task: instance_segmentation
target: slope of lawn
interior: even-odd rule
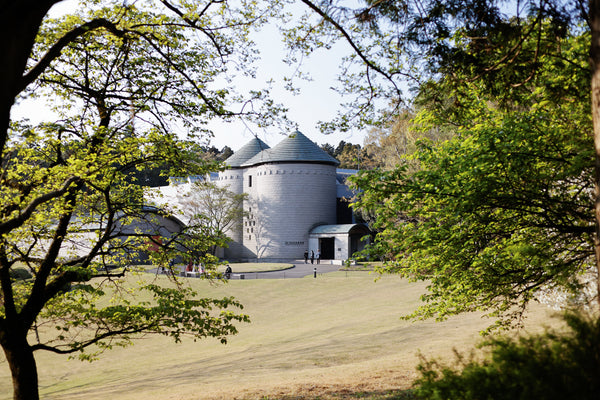
[[[211,297],[234,296],[244,304],[244,312],[250,315],[253,323],[240,326],[240,332],[224,346],[211,339],[197,342],[188,339],[177,345],[165,337],[148,337],[138,340],[133,347],[110,350],[93,363],[86,363],[51,354],[38,354],[41,396],[45,399],[213,399],[275,399],[290,396],[317,396],[331,392],[374,391],[409,387],[414,377],[419,353],[429,356],[449,356],[454,348],[467,349],[480,340],[479,331],[492,323],[474,314],[457,317],[441,323],[430,321],[408,322],[399,319],[417,305],[426,284],[408,282],[395,276],[386,276],[379,279],[367,272],[337,272],[313,278],[278,280],[237,280],[217,284],[198,279],[187,280],[202,296]],[[552,311],[540,306],[532,309],[528,324],[533,331],[551,323]],[[11,379],[4,357],[0,355],[0,399],[10,399],[12,395]],[[168,282],[166,277],[159,275],[158,280]],[[146,279],[155,279],[149,273]]]

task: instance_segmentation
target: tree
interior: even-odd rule
[[[245,214],[243,207],[243,202],[247,194],[236,194],[226,188],[222,188],[210,182],[197,182],[192,185],[189,191],[182,200],[182,212],[190,217],[189,225],[204,232],[210,237],[222,237],[224,240],[220,247],[224,247],[226,242],[231,240],[227,235],[234,231],[239,231],[242,229],[241,222]],[[212,255],[215,255],[217,247],[216,242],[208,249]]]
[[[562,329],[560,333],[553,332],[515,339],[498,337],[487,340],[482,344],[489,356],[482,360],[456,353],[456,366],[447,366],[435,361],[423,361],[419,366],[420,377],[415,383],[417,387],[415,394],[417,398],[428,399],[491,399],[495,400],[508,399],[597,399],[600,395],[600,385],[597,378],[600,373],[600,339],[600,323],[598,319],[581,317],[581,315],[569,313],[565,315],[566,329]]]
[[[373,250],[392,259],[388,271],[402,274],[410,278],[430,280],[429,293],[423,297],[426,303],[411,316],[422,318],[432,317],[441,318],[461,312],[480,310],[498,318],[498,324],[507,324],[519,319],[526,305],[541,287],[556,286],[578,293],[587,284],[580,279],[582,273],[594,271],[594,243],[595,221],[590,209],[593,199],[593,170],[592,137],[581,133],[592,130],[585,98],[571,96],[586,84],[586,61],[580,50],[588,35],[582,34],[560,42],[565,63],[540,62],[544,64],[509,109],[498,106],[500,100],[476,84],[461,88],[461,93],[451,92],[460,101],[470,105],[462,109],[465,115],[452,117],[462,124],[455,137],[436,146],[423,144],[411,159],[420,167],[415,171],[409,169],[407,164],[391,171],[362,174],[355,182],[364,190],[358,205],[377,212],[376,227],[382,231]],[[419,120],[440,123],[437,114],[429,109],[419,113]],[[558,78],[562,84],[559,92],[552,87]]]
[[[505,2],[460,0],[419,2],[387,0],[367,0],[354,6],[339,1],[321,2],[303,1],[318,18],[308,18],[290,43],[300,50],[308,50],[315,43],[306,38],[322,38],[324,33],[349,44],[353,52],[342,66],[346,76],[341,91],[358,94],[350,113],[341,114],[336,123],[343,126],[367,124],[376,118],[378,99],[386,99],[393,107],[386,115],[393,119],[398,111],[415,104],[434,112],[419,116],[415,122],[431,129],[432,113],[436,124],[461,135],[441,150],[423,148],[414,161],[432,170],[430,175],[411,178],[403,166],[394,172],[366,174],[358,182],[362,188],[376,187],[381,195],[361,203],[367,207],[377,207],[390,220],[381,241],[391,244],[380,248],[387,254],[407,261],[413,249],[401,233],[408,234],[419,253],[440,251],[449,256],[447,239],[462,229],[481,241],[462,253],[463,262],[472,267],[461,273],[457,256],[448,266],[428,262],[429,269],[400,262],[394,272],[412,268],[413,278],[428,279],[440,275],[445,283],[438,285],[433,281],[430,294],[424,298],[436,305],[421,315],[441,315],[473,309],[527,303],[534,289],[543,281],[567,287],[593,263],[596,275],[600,265],[600,53],[600,1]],[[533,228],[526,236],[535,240],[534,253],[520,252],[523,260],[517,260],[508,250],[516,245],[509,241],[491,241],[483,232],[494,236],[497,232],[485,227],[495,211],[499,214],[505,209],[514,209],[518,223],[504,233]],[[485,156],[479,140],[493,137],[492,131],[507,142],[504,160],[536,171],[523,185],[530,185],[534,177],[540,179],[529,192],[530,202],[522,189],[517,195],[494,196],[492,189],[518,188],[514,168],[507,169],[513,176],[508,182],[496,159],[500,150],[489,145]],[[507,256],[515,287],[487,272],[487,263],[467,264],[481,256],[483,247],[489,258]],[[455,181],[464,182],[433,165],[433,159],[469,177],[467,190],[460,189]],[[460,159],[470,154],[477,166],[473,168],[455,160],[449,152],[460,150]],[[536,166],[553,160],[554,176],[539,174]],[[445,235],[433,236],[436,222],[448,228]],[[471,209],[457,205],[462,194],[470,198]],[[550,239],[560,250],[554,252],[540,245]],[[495,186],[475,184],[479,175],[486,177]],[[518,149],[521,143],[508,132],[521,140],[532,159]],[[556,214],[559,205],[567,212],[564,221]],[[470,294],[481,300],[460,305]],[[454,199],[454,216],[444,202]],[[542,259],[549,261],[552,255],[558,257],[541,270]],[[478,193],[485,206],[479,207],[472,193]],[[414,90],[414,97],[404,97],[403,89]],[[553,105],[563,114],[555,114],[546,109]],[[543,157],[542,148],[550,151],[550,161]],[[572,151],[580,151],[582,158],[572,159]],[[541,126],[548,129],[548,134],[538,131],[538,118]],[[463,148],[456,147],[461,138],[466,139]],[[478,218],[478,224],[468,223],[469,217]],[[502,270],[494,269],[502,279],[506,276]],[[534,256],[534,267],[529,264],[529,256]],[[456,229],[450,229],[450,221],[455,221]],[[437,207],[431,202],[437,193]],[[412,213],[411,205],[422,212]],[[557,125],[547,125],[548,120],[555,121]],[[481,164],[476,162],[487,158],[488,162]],[[481,273],[491,280],[481,280]],[[504,284],[507,291],[497,290]],[[392,245],[395,240],[405,245]]]
[[[377,166],[386,170],[390,170],[407,161],[407,157],[416,151],[420,143],[428,143],[433,144],[447,140],[453,136],[454,130],[444,130],[437,126],[427,130],[417,128],[415,125],[415,112],[406,110],[398,115],[389,127],[373,127],[369,132],[365,139],[364,151],[368,157],[374,160],[378,160]]]
[[[362,150],[360,145],[358,144],[347,143],[341,140],[340,143],[336,149],[336,157],[340,163],[340,167],[343,168],[360,169],[362,162]]]
[[[192,2],[140,1],[129,4],[118,1],[87,1],[78,15],[43,20],[49,10],[57,1],[3,1],[0,10],[3,60],[0,69],[0,342],[12,373],[15,399],[39,399],[34,352],[43,350],[61,354],[79,354],[87,360],[97,353],[82,353],[94,345],[100,352],[116,344],[126,344],[138,333],[159,333],[180,340],[182,336],[222,338],[236,331],[235,324],[249,319],[226,307],[242,308],[235,299],[200,299],[175,278],[175,288],[165,288],[151,281],[141,285],[132,293],[151,292],[152,302],[129,297],[126,276],[137,269],[131,262],[136,253],[157,247],[157,259],[165,263],[191,246],[212,244],[221,239],[208,234],[188,231],[161,241],[154,231],[126,229],[145,217],[142,188],[136,182],[134,172],[155,167],[172,173],[205,174],[217,166],[198,155],[195,138],[205,132],[204,123],[212,117],[229,118],[241,114],[227,110],[226,105],[243,99],[230,88],[216,83],[222,73],[234,74],[228,66],[250,66],[255,53],[246,38],[251,27],[258,26],[278,7],[274,4],[266,11],[243,1],[236,7],[220,1]],[[58,118],[32,127],[25,121],[10,121],[10,111],[15,102],[33,96],[50,98]],[[244,99],[255,104],[254,111],[245,115],[250,119],[278,113],[261,113],[262,93],[251,93]],[[176,136],[174,131],[187,130],[187,137]]]
[[[336,148],[327,143],[322,145],[321,148],[330,155],[338,160],[340,163],[339,167],[349,169],[372,169],[378,166],[378,161],[376,156],[366,151],[366,148],[362,148],[361,145],[357,144],[348,143],[342,140],[341,140]]]
[[[321,149],[330,155],[330,156],[335,157],[335,149],[331,144],[327,143],[321,145]]]
[[[222,150],[219,153],[218,158],[220,161],[224,161],[228,158],[234,153],[232,149],[228,146],[224,146]]]

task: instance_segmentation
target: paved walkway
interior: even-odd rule
[[[235,271],[235,264],[232,265],[233,271],[232,279],[281,279],[300,278],[311,275],[314,275],[316,269],[317,278],[321,274],[339,270],[343,266],[339,265],[330,265],[328,260],[321,264],[311,264],[310,261],[305,265],[304,260],[291,260],[287,262],[294,264],[294,267],[285,270],[264,272],[254,272],[244,273],[241,271]]]
[[[230,279],[283,279],[302,278],[306,276],[314,275],[316,270],[317,277],[321,274],[339,270],[343,266],[339,265],[333,265],[327,260],[323,260],[323,264],[311,264],[310,261],[305,265],[304,260],[290,260],[284,262],[293,264],[293,267],[284,270],[264,272],[252,272],[236,271],[235,264],[232,264],[233,273]],[[184,265],[177,265],[175,268],[183,271]],[[153,269],[148,272],[156,273],[156,269]]]

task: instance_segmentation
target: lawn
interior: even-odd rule
[[[181,399],[303,399],[330,398],[328,394],[336,393],[336,399],[354,392],[385,392],[389,390],[408,388],[414,377],[419,353],[429,356],[449,356],[454,348],[467,349],[479,340],[478,332],[492,322],[474,314],[457,317],[441,323],[431,321],[411,322],[400,320],[399,316],[415,308],[425,285],[421,283],[410,283],[395,276],[386,276],[376,281],[374,275],[359,271],[325,274],[316,278],[277,280],[238,280],[216,284],[205,280],[189,279],[189,283],[205,297],[236,296],[245,306],[244,312],[250,315],[253,323],[240,326],[240,333],[230,338],[229,344],[222,345],[213,340],[195,342],[187,339],[178,345],[162,337],[147,337],[136,342],[135,346],[123,349],[118,348],[104,354],[100,360],[90,364],[51,354],[38,354],[41,396],[45,399]],[[6,363],[2,357],[0,361],[0,399],[11,399],[11,381]],[[529,325],[534,331],[550,320],[551,311],[538,307],[532,310]],[[371,399],[386,399],[385,394]],[[156,278],[167,282],[163,275]]]

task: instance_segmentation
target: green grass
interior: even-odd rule
[[[418,352],[428,356],[451,356],[452,348],[465,349],[479,340],[478,332],[491,322],[473,314],[453,318],[443,323],[402,321],[398,317],[416,307],[425,284],[410,283],[395,276],[387,276],[375,282],[375,276],[366,272],[338,272],[313,278],[278,280],[234,280],[224,284],[195,279],[185,280],[204,297],[236,296],[245,306],[244,312],[250,315],[253,323],[240,326],[240,333],[230,338],[228,345],[222,345],[211,339],[198,342],[186,340],[178,345],[163,337],[148,337],[138,340],[135,346],[124,349],[118,348],[104,354],[99,361],[89,364],[50,354],[38,354],[41,396],[45,399],[205,399],[341,399],[360,398],[373,400],[410,398],[402,392],[416,376],[414,367],[418,361]],[[0,357],[0,399],[11,399],[11,380],[6,362]],[[535,328],[549,317],[545,309],[539,309],[532,314],[531,325]],[[166,277],[159,275],[158,280],[167,282]]]
[[[377,268],[380,268],[383,264],[383,262],[377,261],[360,261],[362,262],[358,262],[354,265],[351,265],[347,267],[343,267],[339,270],[348,271],[373,271]]]

